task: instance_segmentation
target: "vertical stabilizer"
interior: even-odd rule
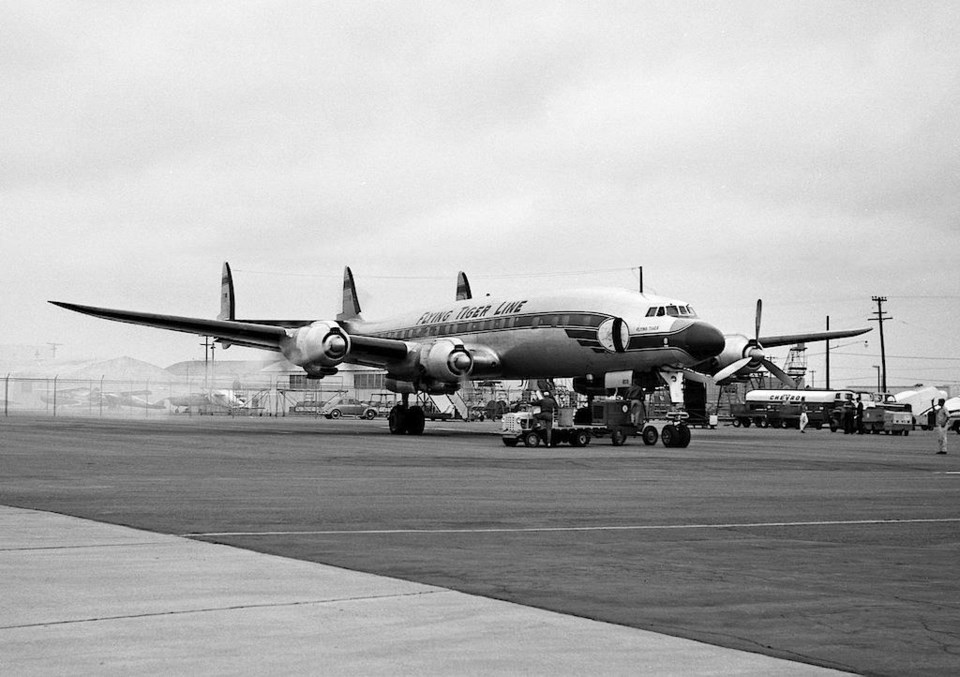
[[[456,300],[459,301],[472,299],[472,294],[469,282],[466,275],[462,270],[458,274],[457,279]]]
[[[339,321],[354,319],[359,317],[361,311],[357,296],[354,280],[351,269],[345,266],[343,280],[343,301],[342,312],[335,318]]]
[[[220,299],[220,311],[217,317],[218,320],[229,320],[231,321],[235,319],[235,304],[234,287],[231,269],[228,262],[224,262],[222,271]]]

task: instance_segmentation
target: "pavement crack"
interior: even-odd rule
[[[440,594],[451,594],[452,590],[434,589],[408,593],[358,596],[274,603],[232,605],[131,614],[39,622],[0,626],[0,631],[90,623],[107,622],[122,620],[132,620],[149,618],[185,616],[185,615],[273,608],[288,608],[337,604],[378,600],[414,598]]]

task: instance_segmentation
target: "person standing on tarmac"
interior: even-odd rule
[[[534,416],[543,423],[546,433],[546,445],[551,446],[554,416],[559,407],[557,401],[554,399],[549,391],[544,391],[542,399],[535,403],[540,408],[540,412]]]
[[[856,434],[860,435],[864,434],[864,425],[863,420],[864,406],[860,395],[858,395],[856,399],[856,415],[855,419],[856,425]]]
[[[805,433],[805,428],[808,424],[808,413],[806,403],[801,404],[799,419],[799,428],[801,433]]]
[[[949,413],[945,405],[945,401],[942,397],[938,402],[938,407],[935,416],[935,423],[938,439],[938,449],[937,454],[946,454],[947,438],[947,427],[949,419]]]
[[[846,399],[842,407],[842,416],[843,430],[844,434],[851,434],[854,432],[855,420],[855,409],[851,399]]]

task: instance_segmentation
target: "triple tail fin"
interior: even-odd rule
[[[472,299],[472,294],[469,282],[466,275],[463,271],[458,272],[457,281],[456,300],[459,301]]]
[[[220,299],[220,311],[217,317],[218,320],[226,320],[231,321],[235,320],[235,300],[234,287],[231,269],[228,262],[224,262],[222,271]]]
[[[343,279],[343,299],[342,312],[337,315],[337,321],[343,321],[359,318],[361,311],[358,299],[352,271],[349,267],[345,267]]]

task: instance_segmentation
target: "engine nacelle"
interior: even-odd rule
[[[740,369],[736,373],[747,373],[754,371],[760,367],[760,361],[763,357],[763,351],[755,342],[742,335],[725,335],[725,349],[718,355],[708,362],[712,368],[712,373],[716,373],[733,364],[746,358],[751,358],[751,362]]]
[[[431,379],[444,382],[456,382],[470,374],[474,363],[473,357],[462,343],[447,339],[442,339],[437,341],[421,354],[420,365],[427,376]]]
[[[308,326],[299,328],[281,346],[282,354],[292,363],[303,368],[309,376],[319,377],[336,373],[336,367],[344,361],[351,349],[351,341],[349,335],[337,323],[329,321],[317,321]]]

